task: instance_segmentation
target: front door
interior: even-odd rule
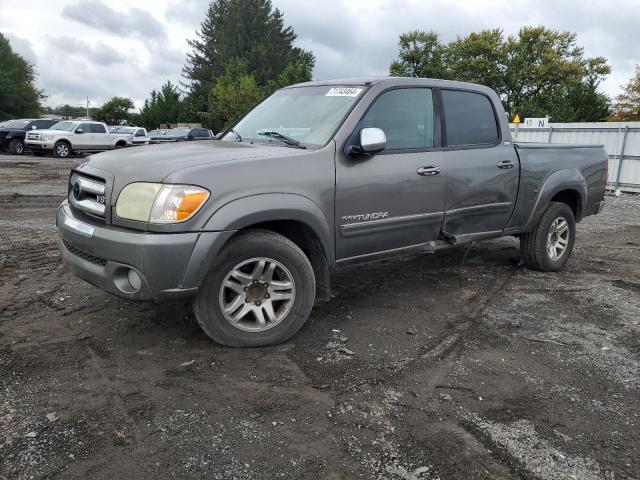
[[[336,237],[336,257],[338,262],[351,261],[419,246],[438,239],[443,216],[444,175],[439,174],[442,152],[438,151],[439,137],[436,132],[432,90],[425,88],[400,88],[384,92],[375,101],[358,125],[356,135],[364,127],[376,127],[384,130],[387,140],[385,150],[369,158],[354,158],[342,152],[337,152],[336,173],[335,225]]]
[[[73,139],[73,146],[75,150],[85,150],[89,148],[94,145],[92,129],[90,123],[81,123],[76,130],[76,134]],[[82,129],[83,133],[78,133],[78,129]]]
[[[465,235],[496,235],[506,227],[514,207],[518,191],[519,175],[519,164],[514,148],[509,140],[506,145],[502,140],[495,112],[490,99],[483,94],[458,90],[441,90],[442,98],[446,147],[443,153],[443,167],[447,180],[445,199],[445,216],[443,231],[447,234],[459,237]]]

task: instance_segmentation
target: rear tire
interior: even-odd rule
[[[17,155],[19,155],[23,154],[24,150],[24,145],[22,140],[20,139],[12,139],[9,145],[9,149],[10,153]]]
[[[575,242],[576,221],[572,210],[566,203],[551,202],[549,206],[532,232],[523,234],[520,239],[522,258],[527,267],[535,270],[556,272],[561,270],[569,259]]]
[[[59,141],[54,146],[53,153],[55,157],[60,158],[67,158],[72,154],[71,146],[67,142]]]
[[[285,237],[274,232],[263,230],[254,230],[238,234],[218,255],[205,278],[193,303],[194,314],[200,326],[209,337],[222,345],[234,347],[253,347],[279,344],[291,338],[305,323],[312,309],[315,299],[316,287],[313,269],[309,260],[297,245]]]

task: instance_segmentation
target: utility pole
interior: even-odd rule
[[[89,118],[89,107],[90,103],[89,98],[87,95],[86,110],[86,116],[88,120]]]

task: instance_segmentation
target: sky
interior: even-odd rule
[[[292,26],[297,34],[297,45],[313,52],[316,58],[314,79],[385,75],[392,60],[397,57],[399,34],[411,30],[436,30],[445,42],[481,29],[502,28],[507,36],[526,25],[539,25],[576,32],[586,55],[607,57],[613,73],[600,85],[603,92],[613,97],[633,75],[635,64],[640,63],[640,43],[637,32],[640,21],[640,0],[432,0],[271,0],[283,12],[286,24]],[[204,17],[209,0],[0,0],[0,32],[7,36],[13,49],[37,67],[39,88],[45,91],[48,105],[84,105],[88,96],[92,106],[99,106],[114,95],[129,97],[140,107],[153,89],[157,89],[168,80],[178,84],[188,48],[187,39],[194,38]]]

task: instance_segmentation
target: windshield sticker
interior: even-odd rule
[[[361,88],[334,87],[329,90],[324,96],[330,96],[357,97],[361,93],[363,89]]]

